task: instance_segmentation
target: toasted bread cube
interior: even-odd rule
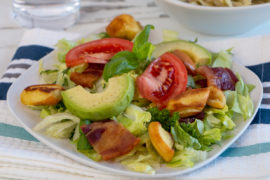
[[[212,107],[221,109],[225,107],[226,103],[226,99],[224,94],[223,91],[218,88],[214,86],[209,86],[211,87],[207,87],[210,89],[210,93],[209,97],[207,101],[207,105],[208,105]]]
[[[125,39],[132,40],[136,35],[138,33],[142,30],[142,27],[139,22],[138,22],[130,15],[126,14],[122,14],[114,18],[106,28],[106,32],[112,37],[122,38]]]
[[[173,146],[174,142],[171,136],[168,132],[164,130],[159,122],[151,122],[148,127],[148,131],[150,139],[154,147],[160,155],[166,162],[170,161],[173,157],[174,155],[174,151]]]
[[[167,109],[171,111],[172,112],[179,112],[181,118],[192,116],[197,114],[201,112],[204,108],[208,99],[210,93],[210,89],[206,88],[200,88],[196,89],[190,89],[186,91],[181,94],[176,98],[169,101],[167,107]]]
[[[35,85],[29,86],[22,91],[20,98],[21,98],[21,102],[26,105],[36,106],[47,105],[55,105],[62,99],[61,97],[61,93],[60,93],[63,89],[60,85],[52,84],[44,84],[40,85]]]

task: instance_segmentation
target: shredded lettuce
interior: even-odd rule
[[[205,145],[208,146],[209,146],[216,143],[220,141],[222,137],[221,130],[218,128],[214,128],[204,131],[203,135],[200,138],[200,142]]]
[[[63,113],[59,113],[51,115],[48,116],[38,123],[33,129],[38,131],[47,127],[51,125],[52,124],[59,122],[61,122],[63,120],[70,120],[74,122],[75,123],[79,123],[80,119],[77,117],[69,113],[65,112]]]
[[[141,140],[139,145],[136,147],[129,153],[123,156],[116,159],[116,161],[121,163],[126,168],[137,172],[141,172],[151,174],[155,174],[155,169],[153,168],[159,168],[161,163],[163,162],[162,158],[159,156],[155,150],[152,145],[149,137],[148,134],[144,134],[144,135],[140,137]]]
[[[39,63],[39,73],[41,78],[45,83],[50,84],[51,84],[55,83],[58,75],[58,70],[56,69],[44,69],[43,64],[43,60],[40,60]]]
[[[198,138],[203,134],[204,130],[204,125],[202,121],[197,119],[194,122],[190,123],[180,123],[180,125],[183,129],[186,132],[192,136],[196,138]]]
[[[186,147],[193,147],[195,149],[200,149],[201,147],[201,145],[199,141],[195,138],[183,130],[183,129],[178,122],[179,121],[176,121],[174,126],[171,129],[171,133],[175,142],[182,145]]]
[[[151,113],[148,112],[143,110],[139,107],[135,105],[131,104],[127,107],[127,108],[124,113],[121,114],[116,117],[117,121],[124,125],[130,132],[136,136],[139,136],[145,133],[147,130],[146,124],[151,121]]]
[[[206,120],[211,127],[220,128],[222,132],[223,132],[227,130],[231,130],[236,126],[234,122],[231,118],[229,112],[228,106],[227,105],[222,109],[212,108],[206,108],[205,112],[206,114],[205,120]]]
[[[238,80],[235,87],[235,91],[232,91],[228,90],[224,92],[226,99],[227,104],[229,108],[229,111],[231,111],[231,114],[236,113],[242,116],[244,119],[245,120],[249,118],[253,115],[254,110],[254,106],[251,98],[249,94],[254,88],[254,86],[253,85],[245,84],[243,80],[239,74],[237,74]]]
[[[232,64],[232,54],[230,52],[226,51],[220,51],[219,53],[215,54],[214,55],[214,60],[212,66],[213,67],[218,67],[231,68]]]
[[[72,134],[72,133],[74,130],[76,126],[76,123],[73,121],[66,121],[64,122],[60,122],[53,124],[49,127],[46,129],[45,133],[50,136],[56,138],[69,138]]]
[[[87,150],[78,150],[78,151],[86,156],[91,159],[95,161],[100,161],[101,159],[101,155],[97,153],[94,149],[89,149]]]
[[[66,108],[63,102],[61,100],[59,103],[53,106],[45,106],[39,107],[38,111],[39,109],[40,111],[40,117],[43,119],[48,116],[54,114],[63,112],[67,109]]]
[[[163,31],[162,29],[163,40],[164,42],[169,41],[178,40],[179,38],[179,32],[171,30],[165,29]]]
[[[75,141],[79,139],[80,137],[80,129],[79,124],[77,124],[73,135],[72,141]]]
[[[77,45],[79,45],[76,42],[64,39],[60,39],[62,40],[59,40],[55,46],[56,46],[58,54],[57,55],[58,61],[63,63],[64,61],[65,63],[65,57],[68,51]]]
[[[205,151],[195,150],[192,148],[184,148],[183,150],[179,150],[175,152],[173,159],[169,162],[165,164],[169,167],[175,167],[173,168],[179,167],[188,168],[186,167],[191,167],[195,164],[194,163],[202,161],[206,159],[207,157],[207,152]]]
[[[149,163],[141,162],[139,161],[147,160],[147,158],[151,157],[146,155],[144,156],[142,156],[141,154],[141,156],[137,158],[139,159],[131,159],[122,161],[121,164],[125,166],[128,169],[133,170],[131,171],[141,172],[149,174],[155,174],[155,170]]]

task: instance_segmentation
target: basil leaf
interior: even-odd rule
[[[89,143],[86,136],[84,134],[81,129],[82,128],[79,128],[80,134],[79,141],[78,139],[77,145],[77,149],[78,151],[83,150],[87,150],[92,149],[92,147]],[[87,125],[91,123],[89,120],[80,120],[80,126],[84,125],[85,124]]]
[[[121,74],[126,73],[132,70],[137,70],[144,69],[149,61],[150,63],[152,53],[155,47],[155,46],[151,44],[148,40],[151,29],[154,29],[154,26],[150,25],[146,25],[143,31],[135,38],[132,52],[126,51],[121,51],[114,55],[109,62],[105,65],[103,73],[103,77],[105,81],[108,81],[108,79],[116,75],[120,75]]]
[[[77,150],[85,150],[92,149],[92,147],[89,143],[85,135],[83,134],[81,134],[78,141],[77,146]]]
[[[137,68],[139,65],[137,58],[135,54],[129,51],[121,51],[112,57],[112,59],[105,65],[103,73],[103,77],[105,81],[108,81],[108,79],[116,75],[118,75],[129,72],[129,71],[137,69]]]
[[[135,38],[134,42],[133,51],[136,55],[139,60],[142,61],[149,60],[151,57],[152,51],[154,50],[154,46],[149,42],[148,43],[149,36],[151,29],[154,29],[154,26],[152,25],[147,25],[143,28],[145,29]]]

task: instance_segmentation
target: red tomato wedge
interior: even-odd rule
[[[170,53],[165,53],[151,63],[146,69],[143,74],[142,74],[136,79],[136,83],[139,91],[143,98],[145,98],[156,104],[160,109],[166,106],[169,100],[175,97],[180,94],[186,90],[187,82],[187,72],[186,68],[183,63],[179,58],[174,55]]]
[[[104,64],[108,62],[117,52],[126,50],[128,51],[132,51],[133,46],[132,42],[127,40],[116,38],[105,38],[103,39],[97,40],[85,43],[80,45],[73,48],[66,54],[66,58],[65,59],[67,67],[71,67],[79,65],[85,63],[95,63]]]

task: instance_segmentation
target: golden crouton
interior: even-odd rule
[[[175,99],[169,101],[167,107],[167,109],[171,111],[172,112],[179,112],[181,118],[192,116],[197,114],[201,112],[204,108],[208,99],[210,93],[210,89],[206,88],[200,88],[196,89],[191,89],[186,91],[181,94]]]
[[[26,105],[36,106],[45,105],[56,105],[61,99],[61,95],[60,91],[64,89],[60,86],[55,84],[44,84],[40,85],[33,85],[26,88],[25,88],[21,94],[21,102]]]
[[[151,122],[148,127],[148,131],[151,142],[154,147],[163,159],[167,162],[169,162],[173,157],[175,152],[173,148],[174,141],[170,134],[162,128],[161,124],[158,122]]]
[[[127,14],[123,14],[114,18],[106,28],[106,32],[112,37],[122,38],[125,39],[132,40],[136,35],[138,33],[142,30],[142,27],[139,22],[138,22],[131,16]]]
[[[226,103],[226,99],[224,94],[223,91],[218,88],[214,86],[207,87],[210,89],[210,94],[208,99],[207,104],[208,105],[212,107],[221,109],[225,107]]]

